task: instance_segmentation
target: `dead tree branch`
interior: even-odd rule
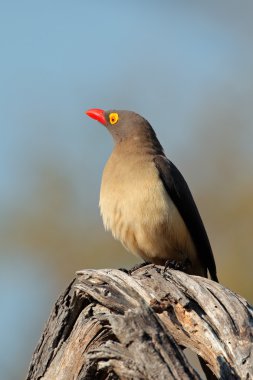
[[[179,271],[168,270],[164,277],[162,267],[149,265],[129,273],[117,269],[85,270],[78,272],[77,277],[60,297],[56,303],[32,359],[27,380],[114,379],[200,379],[186,358],[182,350],[187,347],[198,354],[205,362],[218,379],[253,379],[253,310],[246,300],[219,284],[201,277],[191,276]]]

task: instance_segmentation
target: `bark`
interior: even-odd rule
[[[187,347],[198,354],[218,379],[253,379],[253,310],[246,300],[219,284],[208,279],[196,276],[191,276],[179,271],[167,270],[164,276],[162,267],[149,265],[127,273],[121,270],[112,269],[80,271],[56,303],[34,354],[30,366],[27,380],[42,379],[46,380],[117,379],[200,379],[184,355],[183,350]]]

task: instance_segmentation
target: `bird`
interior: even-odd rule
[[[166,156],[153,128],[145,118],[135,112],[124,110],[104,110],[97,108],[93,108],[86,111],[87,115],[104,125],[113,137],[114,143],[114,148],[104,168],[101,184],[99,206],[105,229],[111,231],[115,239],[120,241],[127,250],[140,257],[147,263],[153,263],[159,265],[176,265],[187,273],[204,277],[208,277],[208,273],[212,280],[218,282],[215,260],[206,230],[197,207],[190,190],[183,176],[177,168]]]

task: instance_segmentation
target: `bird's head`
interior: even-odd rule
[[[98,121],[104,125],[108,129],[116,143],[123,140],[134,137],[139,136],[156,136],[151,126],[148,121],[138,114],[134,112],[125,110],[110,110],[106,111],[99,109],[89,109],[86,113],[88,116]]]

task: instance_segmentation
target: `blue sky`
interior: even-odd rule
[[[0,101],[2,105],[1,120],[3,131],[0,148],[3,164],[2,196],[15,198],[17,181],[21,191],[26,182],[21,179],[27,175],[27,162],[46,151],[61,162],[62,156],[69,156],[71,161],[65,160],[64,165],[75,167],[73,160],[83,160],[81,154],[85,150],[87,155],[91,155],[98,139],[100,150],[109,150],[110,140],[101,131],[83,116],[83,110],[92,107],[133,109],[145,115],[153,124],[161,137],[167,140],[168,132],[173,143],[169,146],[169,150],[177,149],[177,145],[191,138],[191,116],[203,96],[214,88],[216,84],[229,78],[237,68],[242,51],[241,42],[228,24],[219,22],[215,25],[213,16],[208,19],[205,8],[163,2],[132,2],[100,2],[96,1],[54,2],[6,2],[1,8],[1,86]],[[89,127],[88,131],[82,127]]]
[[[27,202],[37,203],[33,196],[40,174],[37,170],[38,164],[51,162],[60,173],[67,171],[73,180],[78,200],[90,213],[90,219],[96,207],[94,219],[98,218],[97,203],[101,171],[112,147],[112,141],[106,131],[83,114],[86,109],[93,107],[131,109],[144,115],[154,127],[170,157],[183,166],[187,156],[198,148],[197,116],[210,100],[229,104],[231,99],[239,104],[245,118],[242,122],[250,126],[241,138],[246,159],[251,161],[252,121],[252,81],[251,74],[253,59],[250,3],[245,2],[243,7],[238,7],[234,1],[217,2],[157,1],[45,1],[7,1],[0,4],[0,44],[1,48],[0,73],[0,118],[1,128],[0,151],[0,205],[2,216],[0,226],[5,225],[15,211],[27,207]],[[1,265],[0,274],[3,288],[12,272],[18,281],[8,283],[8,292],[1,292],[1,299],[5,312],[0,318],[7,323],[11,314],[14,319],[12,325],[16,325],[15,335],[10,335],[8,328],[1,332],[0,367],[6,368],[5,379],[13,379],[16,373],[26,368],[32,351],[39,334],[39,327],[50,304],[59,290],[52,274],[48,283],[43,288],[44,265],[38,258],[32,261],[26,252],[10,252],[4,246],[0,255]],[[23,350],[23,324],[31,315],[39,320],[36,328],[31,332],[32,339]],[[31,299],[33,304],[39,297],[41,302],[35,307],[36,313],[32,315],[28,305]],[[12,354],[16,354],[20,352],[20,364],[17,360],[17,368],[12,369]],[[40,290],[34,295],[35,278]],[[4,351],[6,356],[3,367],[1,361]]]

